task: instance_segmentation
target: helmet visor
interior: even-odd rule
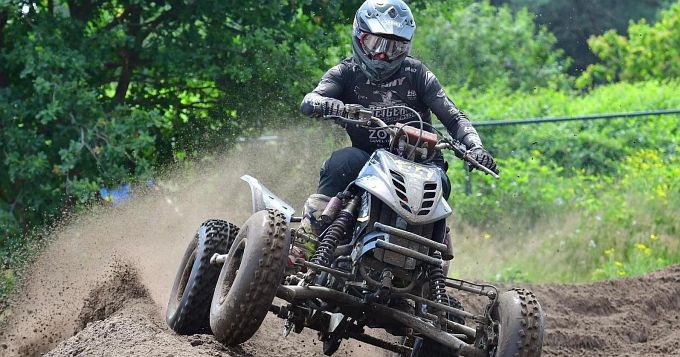
[[[391,39],[379,36],[374,34],[362,32],[359,37],[360,42],[363,49],[372,59],[389,60],[393,60],[409,52],[411,45],[410,41]]]

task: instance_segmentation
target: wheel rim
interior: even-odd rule
[[[187,286],[197,254],[197,249],[194,249],[191,255],[184,266],[182,274],[177,291],[175,298],[177,302],[181,301]]]
[[[225,302],[230,289],[238,273],[240,267],[242,263],[243,254],[245,250],[247,241],[248,240],[244,239],[239,242],[238,247],[232,247],[233,253],[232,258],[225,262],[225,272],[220,291],[219,302],[220,305]]]

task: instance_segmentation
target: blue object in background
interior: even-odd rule
[[[131,192],[129,184],[124,184],[114,189],[102,188],[100,189],[100,193],[102,198],[106,201],[111,203],[114,205],[118,205],[130,199],[131,197]]]
[[[124,184],[114,189],[110,189],[106,187],[102,187],[99,191],[100,195],[105,201],[110,203],[114,205],[118,205],[123,203],[127,201],[132,198],[133,192],[130,188],[130,184]],[[155,187],[155,183],[153,179],[148,179],[145,183],[146,188],[151,188]]]

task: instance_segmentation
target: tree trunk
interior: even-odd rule
[[[120,48],[118,52],[120,59],[121,72],[119,76],[114,98],[115,103],[123,103],[130,85],[134,68],[138,65],[141,48],[141,42],[139,38],[141,26],[141,7],[133,5],[127,8],[125,17],[127,24],[127,33],[135,39],[133,49],[128,46]]]
[[[82,21],[86,21],[90,18],[93,11],[93,6],[91,0],[67,0],[70,16],[74,19]]]
[[[7,8],[2,8],[4,9],[0,9],[0,54],[4,53],[5,47],[5,43],[4,39],[5,35],[4,30],[6,25],[8,21],[8,12]],[[2,61],[0,65],[0,87],[5,87],[9,86],[9,80],[7,70],[4,65],[7,61]]]

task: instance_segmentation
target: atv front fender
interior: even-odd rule
[[[249,184],[252,193],[253,213],[267,209],[276,209],[284,215],[287,223],[290,223],[295,211],[292,207],[272,193],[272,192],[265,187],[255,178],[249,175],[245,175],[240,178]]]

